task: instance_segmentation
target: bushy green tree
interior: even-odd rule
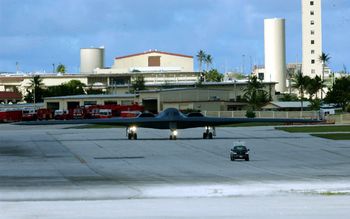
[[[341,106],[345,112],[347,105],[350,104],[350,76],[345,77],[345,76],[335,80],[334,86],[331,89],[327,94],[325,100],[328,103],[333,103],[341,105]]]
[[[132,85],[132,91],[130,92],[135,93],[136,93],[142,90],[145,90],[146,88],[144,78],[143,76],[137,76],[133,82]]]
[[[314,78],[306,78],[307,82],[306,83],[306,91],[310,96],[309,100],[313,99],[314,94],[316,97],[316,99],[318,99],[318,95],[317,97],[319,91],[323,92],[323,88],[325,87],[324,82],[318,75]]]
[[[294,94],[283,94],[279,99],[279,101],[297,101],[299,100],[297,96]]]
[[[80,81],[78,80],[72,80],[66,83],[62,83],[61,85],[56,86],[52,86],[48,87],[46,92],[45,96],[49,97],[58,96],[78,95],[85,94],[84,87],[86,87],[86,85]]]
[[[204,75],[205,81],[210,82],[221,82],[224,76],[220,73],[219,73],[217,69],[211,69],[211,70],[204,73]]]
[[[304,96],[306,88],[307,85],[310,79],[308,76],[304,76],[302,72],[301,71],[297,71],[299,72],[293,76],[292,81],[292,87],[296,89],[298,89],[300,96],[301,107],[301,111],[303,111],[303,106]]]
[[[67,72],[66,71],[66,69],[65,65],[61,64],[59,64],[56,69],[56,72],[63,73]]]
[[[104,94],[107,92],[105,92],[101,89],[95,89],[90,88],[86,89],[86,94]]]
[[[251,76],[249,79],[247,87],[244,91],[245,92],[243,98],[248,102],[249,106],[252,111],[261,109],[261,107],[268,103],[268,93],[264,90],[264,86],[262,82],[258,80],[259,79],[255,76]]]
[[[43,98],[45,95],[45,91],[43,88],[42,77],[41,79],[40,75],[35,75],[30,81],[30,85],[28,90],[27,88],[27,94],[24,98],[24,100],[28,103],[39,102],[43,102]]]

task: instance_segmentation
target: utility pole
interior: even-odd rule
[[[243,53],[242,58],[242,72],[245,76],[245,56]]]
[[[51,72],[55,73],[55,64],[53,62],[52,67],[53,65],[53,71]]]

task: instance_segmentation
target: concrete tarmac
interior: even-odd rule
[[[337,201],[349,200],[350,184],[350,141],[335,141],[318,138],[302,133],[289,133],[276,130],[272,127],[217,128],[217,137],[212,140],[201,139],[203,129],[195,129],[179,130],[178,140],[174,141],[168,140],[170,132],[166,130],[138,129],[138,140],[127,140],[124,129],[62,129],[66,126],[20,126],[1,124],[0,128],[0,209],[8,215],[12,213],[1,207],[10,206],[14,202],[30,203],[35,202],[58,202],[62,203],[76,201],[118,201],[127,199],[144,200],[174,200],[200,199],[199,204],[220,198],[229,202],[236,200],[240,197],[260,197],[256,200],[266,199],[273,201],[273,197],[282,197],[289,196],[296,197],[311,196],[316,200],[320,197],[331,195],[343,195],[334,197]],[[244,141],[250,151],[250,161],[229,161],[229,150],[236,141]],[[338,211],[343,213],[349,211]]]

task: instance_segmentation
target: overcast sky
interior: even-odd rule
[[[263,64],[264,58],[263,31],[263,19],[277,17],[286,18],[287,52],[287,62],[301,61],[301,0],[0,0],[0,71],[16,72],[16,62],[18,62],[21,71],[27,72],[40,71],[52,71],[52,64],[65,64],[69,72],[79,72],[79,59],[80,48],[105,46],[105,66],[111,66],[115,57],[142,52],[152,49],[195,56],[197,52],[201,49],[212,55],[214,60],[213,65],[222,72],[226,70],[241,70],[243,65],[247,73],[252,64]],[[342,70],[344,65],[350,69],[350,0],[323,0],[323,43],[324,51],[330,54],[331,58],[330,66],[336,71]]]

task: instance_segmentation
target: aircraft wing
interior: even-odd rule
[[[67,120],[56,120],[34,121],[18,122],[13,124],[20,125],[62,125],[66,124],[70,125],[70,124],[74,125],[85,124],[101,124],[112,125],[123,126],[127,127],[133,125],[143,127],[144,124],[148,124],[157,122],[154,118],[149,117],[145,118],[118,118],[98,119],[87,119]]]
[[[138,117],[136,118],[117,118],[101,119],[59,120],[38,121],[24,122],[14,123],[20,125],[46,125],[69,124],[77,125],[80,124],[105,124],[110,125],[123,126],[127,127],[134,126],[147,128],[168,129],[171,124],[175,125],[177,129],[182,129],[199,127],[210,126],[214,127],[218,126],[234,124],[245,123],[311,123],[315,123],[320,122],[319,120],[303,119],[293,119],[253,118],[227,118],[205,117],[190,117],[177,119],[175,120],[166,118],[144,117]]]
[[[177,122],[177,127],[180,128],[186,128],[210,126],[214,127],[219,126],[235,124],[246,123],[304,123],[308,124],[307,123],[311,124],[320,122],[320,120],[306,119],[293,119],[271,118],[225,118],[205,117],[194,117],[190,118],[187,118],[182,121]]]

